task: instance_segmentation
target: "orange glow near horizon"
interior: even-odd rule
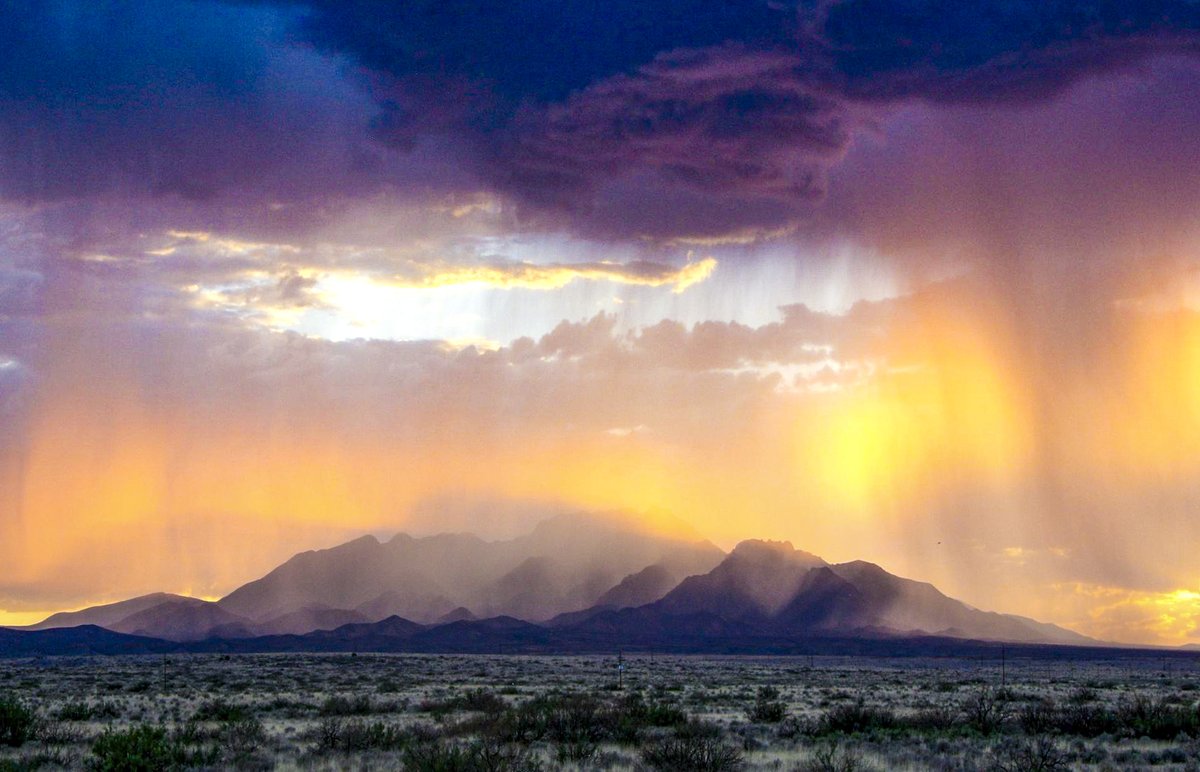
[[[48,606],[74,607],[96,600],[77,589],[103,577],[103,600],[162,589],[218,597],[299,551],[331,545],[359,533],[403,530],[417,505],[447,493],[558,503],[564,508],[632,512],[649,530],[692,538],[706,537],[727,549],[743,538],[783,538],[831,559],[862,558],[927,575],[942,589],[976,604],[1023,614],[1044,609],[1027,598],[1033,582],[1050,582],[1050,573],[1013,586],[969,584],[975,558],[966,552],[937,564],[916,562],[907,543],[940,503],[949,509],[941,526],[975,539],[993,536],[956,509],[985,493],[997,502],[1006,541],[991,550],[1046,538],[1037,508],[1022,522],[1025,492],[1047,454],[1073,477],[1068,491],[1089,518],[1115,485],[1194,476],[1200,459],[1200,323],[1195,315],[1141,314],[1117,349],[1129,355],[1098,383],[1064,368],[1047,396],[1000,309],[972,298],[915,300],[876,341],[871,376],[831,390],[749,388],[738,411],[721,414],[719,398],[704,392],[705,379],[680,389],[679,408],[644,408],[626,431],[612,405],[640,406],[641,391],[621,368],[597,372],[611,423],[592,417],[592,403],[551,402],[530,421],[486,423],[460,406],[493,397],[461,383],[416,419],[385,403],[374,406],[379,425],[322,410],[201,414],[143,397],[116,366],[84,394],[63,384],[79,384],[90,360],[82,355],[36,403],[22,463],[20,510],[0,531],[0,551],[10,583],[49,588],[50,600],[37,607],[0,609],[0,623],[30,622]],[[1185,572],[1169,576],[1179,589],[1140,604],[1161,614],[1163,623],[1138,622],[1144,640],[1180,642],[1194,638],[1184,621],[1196,606]],[[1084,632],[1115,629],[1110,621],[1064,610],[1054,621],[1076,620]],[[1166,532],[1176,544],[1194,537],[1190,519],[1182,515]],[[1131,543],[1114,546],[1132,561],[1146,560],[1153,547]],[[1131,515],[1105,513],[1096,528],[1116,528]],[[1047,405],[1061,411],[1046,425]]]

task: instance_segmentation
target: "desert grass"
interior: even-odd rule
[[[1200,770],[1200,660],[1006,661],[940,659],[624,656],[619,674],[616,656],[510,656],[278,654],[60,658],[0,660],[0,770],[57,769],[754,770]]]

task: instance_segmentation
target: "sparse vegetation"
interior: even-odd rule
[[[1058,746],[1054,739],[1045,735],[1040,735],[1034,738],[1014,738],[1000,744],[994,749],[994,758],[991,768],[995,772],[1061,772],[1070,768],[1066,755]]]
[[[742,768],[743,762],[743,753],[730,745],[722,736],[721,728],[713,724],[701,723],[689,723],[678,728],[672,736],[648,744],[642,751],[642,758],[651,768],[671,772],[725,772]]]
[[[370,696],[364,694],[355,696],[335,695],[328,697],[320,707],[320,715],[325,716],[342,716],[365,715],[372,713],[372,702]]]
[[[825,743],[814,749],[811,759],[801,765],[800,772],[865,772],[870,768],[863,762],[861,754],[853,750],[834,743]]]
[[[403,769],[407,772],[539,772],[543,765],[525,750],[486,742],[476,742],[464,745],[441,742],[428,742],[413,745],[407,748],[403,755]]]
[[[786,705],[780,698],[780,691],[774,686],[762,686],[758,690],[755,702],[748,712],[748,717],[751,722],[776,724],[782,721],[787,715]]]
[[[25,744],[33,735],[36,719],[34,711],[23,702],[10,696],[0,696],[0,745],[12,747],[19,747]]]
[[[838,705],[826,711],[814,727],[816,734],[824,735],[833,734],[849,734],[869,732],[875,730],[894,728],[897,724],[897,718],[892,710],[875,706],[868,706],[860,699],[855,702]]]
[[[997,731],[1005,721],[1009,713],[1007,694],[985,685],[966,698],[961,705],[961,709],[966,725],[978,732],[986,735]]]
[[[166,729],[160,726],[140,725],[126,730],[108,730],[96,739],[92,747],[91,768],[99,772],[155,772],[180,767],[186,761],[182,746],[169,738]]]
[[[318,726],[315,733],[317,753],[326,753],[338,751],[349,753],[378,750],[396,750],[404,748],[415,736],[404,731],[397,725],[381,721],[368,721],[357,719],[324,718]]]
[[[40,769],[246,769],[567,770],[743,769],[749,772],[864,772],[887,769],[1084,770],[1200,768],[1200,715],[1191,676],[1166,679],[1158,668],[1137,662],[1008,662],[1006,687],[990,664],[964,660],[869,659],[717,658],[626,655],[622,689],[611,688],[614,657],[373,656],[359,655],[178,656],[165,673],[160,659],[140,657],[0,662],[1,772]],[[129,683],[150,683],[147,689],[129,690]]]

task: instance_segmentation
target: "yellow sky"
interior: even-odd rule
[[[36,590],[29,600],[3,608],[5,622],[25,622],[49,611],[161,589],[217,597],[299,550],[330,545],[359,532],[402,530],[415,506],[447,493],[639,513],[651,526],[681,520],[727,549],[744,537],[784,538],[832,560],[869,559],[982,607],[1027,614],[1115,640],[1178,643],[1194,638],[1200,576],[1176,545],[1193,538],[1191,481],[1200,473],[1200,321],[1189,310],[1112,310],[1124,317],[1122,338],[1106,342],[1102,363],[1082,369],[1039,357],[980,284],[953,282],[907,297],[821,318],[823,329],[793,319],[755,329],[726,325],[622,331],[604,316],[496,350],[381,343],[329,343],[268,331],[244,331],[240,343],[161,345],[156,373],[140,375],[129,343],[64,329],[22,437],[15,516],[4,518],[0,552],[9,586]]]

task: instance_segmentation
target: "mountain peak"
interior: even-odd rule
[[[749,539],[741,542],[736,545],[730,554],[730,558],[755,561],[768,560],[782,560],[824,565],[825,561],[810,553],[796,549],[790,541],[779,541],[755,539]]]
[[[796,551],[792,543],[786,540],[780,541],[760,539],[749,539],[739,542],[733,549],[731,554],[779,553],[790,554]]]
[[[629,635],[678,630],[689,636],[850,634],[883,630],[893,634],[961,635],[993,640],[1081,642],[1081,637],[1022,618],[980,612],[946,596],[931,585],[894,576],[875,564],[856,560],[834,566],[786,541],[743,540],[727,555],[710,543],[651,533],[635,519],[581,513],[559,515],[524,536],[491,542],[466,533],[414,537],[401,532],[384,544],[369,533],[337,547],[298,554],[259,579],[242,586],[217,603],[160,593],[53,617],[41,627],[97,624],[108,629],[181,641],[323,631],[317,638],[403,637],[438,626],[436,640],[456,646],[455,636],[482,634],[537,638],[549,630],[530,623],[553,618],[555,631],[582,624],[623,627]]]

